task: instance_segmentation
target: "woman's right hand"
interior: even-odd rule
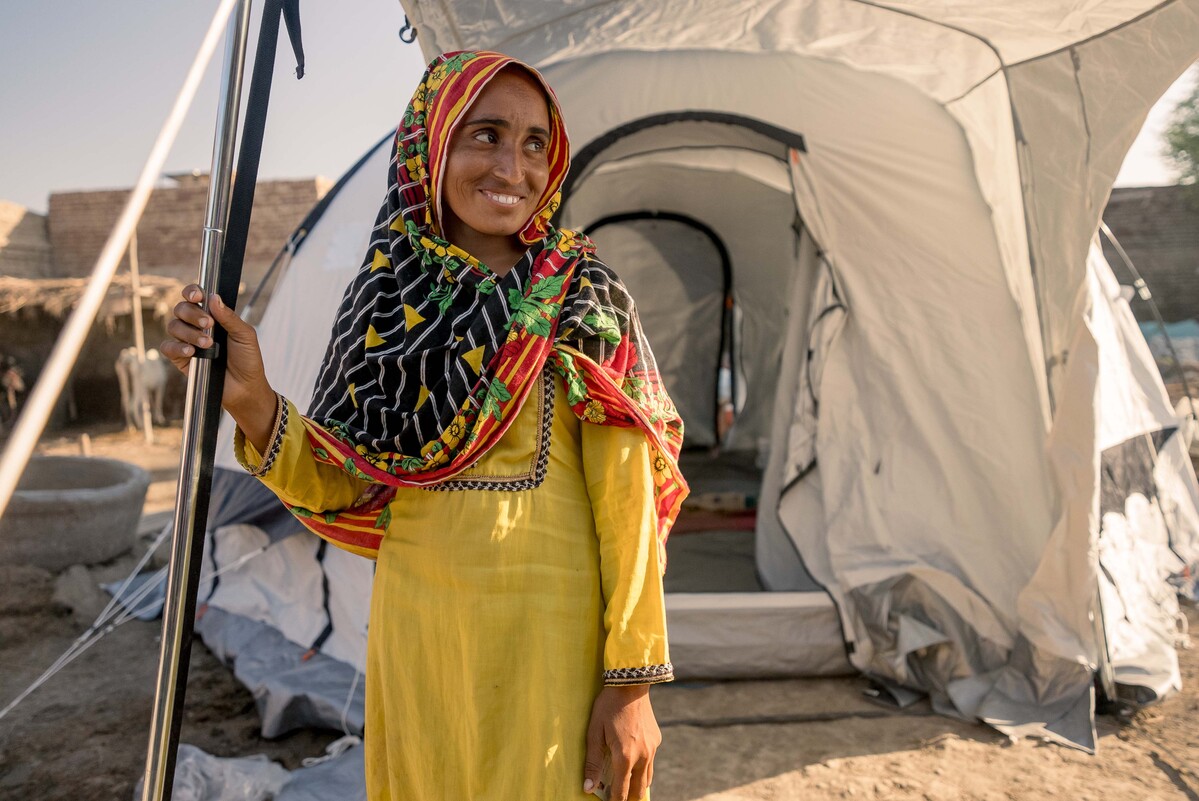
[[[266,378],[256,331],[223,303],[217,293],[211,294],[206,309],[198,305],[203,298],[202,288],[192,283],[182,291],[183,301],[174,306],[174,316],[167,325],[168,339],[159,346],[160,353],[185,374],[197,348],[208,348],[214,344],[210,333],[215,322],[227,332],[225,371],[222,404],[260,453],[265,451],[275,420],[277,409],[276,395]]]

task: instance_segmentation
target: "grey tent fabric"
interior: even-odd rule
[[[259,712],[262,736],[272,738],[305,727],[334,729],[361,734],[363,730],[365,684],[353,667],[319,652],[313,653],[288,640],[273,626],[209,607],[196,623],[196,630],[210,650],[232,669],[238,681],[251,691]]]
[[[275,801],[366,801],[363,747],[359,746],[350,749],[329,760],[310,767],[304,767],[292,772],[291,779],[276,796]]]

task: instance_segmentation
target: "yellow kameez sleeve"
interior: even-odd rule
[[[637,429],[586,423],[581,424],[581,447],[586,481],[600,547],[601,579],[605,605],[604,622],[606,634],[603,664],[604,685],[653,684],[674,679],[668,649],[662,567],[656,529],[656,513],[651,457],[645,434]]]
[[[234,455],[240,465],[261,481],[284,502],[318,512],[343,509],[352,505],[370,485],[365,481],[352,477],[337,467],[317,460],[307,436],[299,411],[290,401],[283,399],[266,455],[260,454],[239,428],[234,431]]]

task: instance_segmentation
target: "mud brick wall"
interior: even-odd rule
[[[49,276],[51,250],[48,235],[46,216],[30,212],[24,207],[13,202],[0,200],[0,276],[23,278],[41,278]]]
[[[138,228],[138,252],[141,271],[191,281],[198,276],[202,229],[208,189],[207,176],[186,176],[173,186],[154,189]],[[53,253],[54,277],[78,277],[88,275],[127,198],[128,190],[95,191],[54,193],[50,196],[48,217],[49,237]],[[255,287],[289,236],[331,184],[323,178],[296,180],[262,181],[257,188],[243,272],[244,287]],[[127,258],[120,268],[127,269]]]
[[[1167,322],[1199,318],[1199,199],[1191,200],[1186,186],[1114,189],[1104,215],[1105,220],[1146,282],[1160,311]],[[1133,280],[1113,247],[1104,240],[1104,252],[1120,282],[1128,286]],[[1132,308],[1139,321],[1153,320],[1152,313],[1144,301],[1133,299]]]

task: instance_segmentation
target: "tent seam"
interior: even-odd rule
[[[951,99],[944,101],[938,101],[943,108],[958,102],[962,100],[971,94],[977,89],[999,74],[1004,74],[1006,71],[1005,67],[1001,65],[986,76],[972,85],[964,92]]]
[[[1001,71],[1059,54],[1121,30],[1159,12],[1165,8],[1175,4],[1178,0],[1166,0],[1132,18],[1083,39],[1058,48],[1054,50],[1008,64],[996,46],[984,36],[952,24],[931,19],[910,11],[899,9],[871,0],[849,0],[853,2],[921,20],[933,25],[961,33],[986,45],[994,52],[1001,66]]]
[[[888,6],[873,0],[849,0],[854,2],[923,21],[936,26],[955,31],[980,42],[988,47],[994,54],[1002,68],[1006,64],[997,46],[984,36],[949,23],[937,21],[913,12]],[[1170,3],[1174,0],[1165,0]]]
[[[1178,0],[1164,0],[1156,6],[1143,12],[1136,16],[1107,29],[1094,34],[1086,38],[1058,48],[1054,50],[1005,65],[1005,70],[1055,56],[1109,35],[1123,29],[1159,12],[1167,7],[1175,4]]]

